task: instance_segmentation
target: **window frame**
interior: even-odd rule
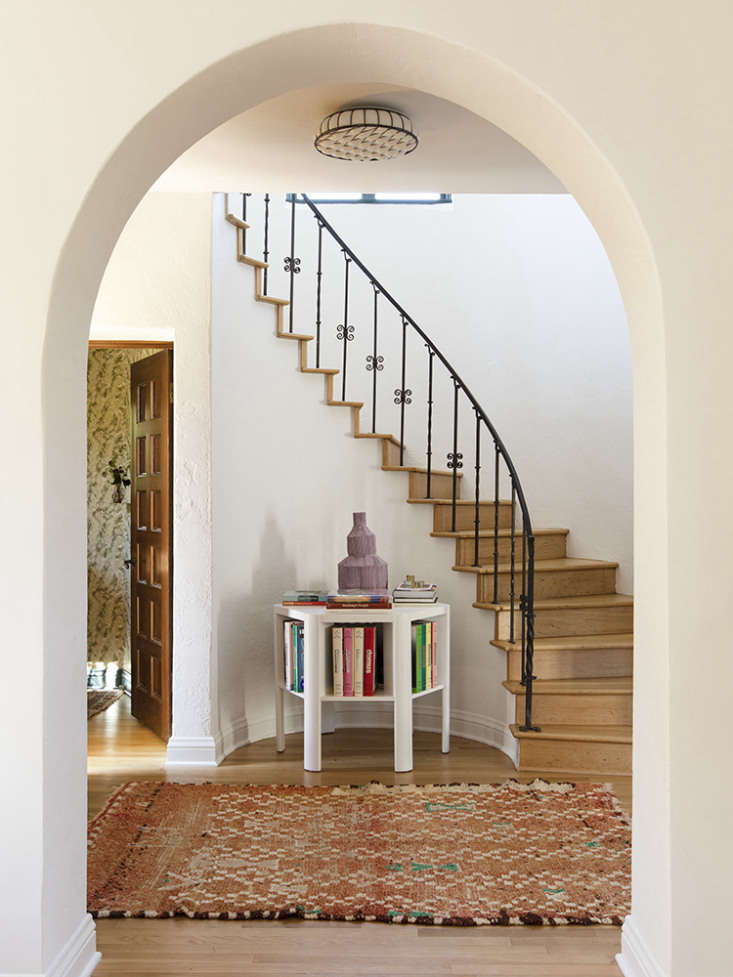
[[[441,193],[438,199],[430,200],[417,200],[404,198],[384,199],[378,199],[374,193],[362,193],[358,199],[324,199],[317,196],[310,197],[313,203],[319,206],[324,206],[333,204],[344,205],[396,205],[400,206],[407,205],[430,206],[453,203],[451,193]],[[293,198],[292,193],[287,193],[285,198],[287,203],[291,203]],[[295,203],[305,203],[300,195],[296,195]]]

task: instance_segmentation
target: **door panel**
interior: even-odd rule
[[[131,623],[132,671],[132,714],[164,740],[169,739],[171,716],[171,621],[172,485],[172,398],[168,395],[172,379],[172,352],[166,350],[131,365],[131,404],[133,453],[131,538],[133,563],[131,569],[132,618]]]

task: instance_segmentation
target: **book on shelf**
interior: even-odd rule
[[[433,621],[419,622],[412,625],[412,656],[411,665],[412,693],[417,693],[429,690],[437,686],[437,655],[438,651],[437,638],[437,622]]]
[[[281,602],[283,606],[318,606],[328,604],[329,595],[325,592],[314,589],[315,590],[296,590],[286,591],[283,595]]]
[[[398,587],[394,588],[392,595],[394,603],[407,603],[411,604],[430,603],[436,602],[438,598],[437,585],[428,583],[424,581],[416,581],[413,575],[408,575],[407,579]]]
[[[347,697],[366,697],[375,695],[377,685],[379,641],[377,635],[377,625],[331,627],[331,644],[333,687],[333,695]]]
[[[327,609],[388,609],[392,606],[388,593],[383,592],[351,591],[342,593],[332,593],[328,595]]]
[[[285,620],[283,624],[283,636],[284,662],[283,677],[285,687],[291,691],[304,692],[304,626],[300,622]]]

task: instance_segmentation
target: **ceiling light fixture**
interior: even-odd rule
[[[413,130],[411,120],[399,111],[382,107],[363,106],[338,110],[323,119],[313,145],[322,154],[335,159],[362,161],[379,161],[406,155],[414,151],[419,141]]]

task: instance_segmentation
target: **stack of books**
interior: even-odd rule
[[[353,591],[344,593],[333,593],[328,595],[327,609],[360,609],[365,610],[388,609],[392,606],[388,593],[382,592]]]
[[[328,603],[329,597],[327,593],[316,590],[291,590],[284,593],[281,603],[285,606],[324,606]]]
[[[333,686],[333,695],[347,697],[374,696],[380,667],[378,626],[372,625],[335,627],[331,628],[331,643]]]
[[[393,590],[393,600],[395,604],[414,604],[433,603],[437,602],[438,597],[437,586],[421,580],[417,581],[413,575],[408,575],[405,581],[398,587]]]
[[[297,692],[304,692],[304,625],[300,622],[285,620],[283,624],[284,630],[284,684],[287,689]]]
[[[412,692],[415,693],[429,690],[437,686],[437,660],[438,650],[437,637],[438,625],[436,621],[430,621],[412,624]]]

